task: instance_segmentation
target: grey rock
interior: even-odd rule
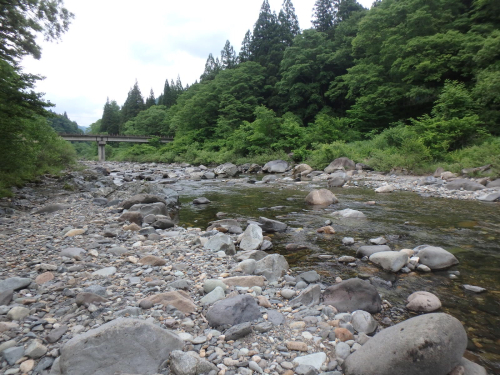
[[[254,326],[254,330],[257,332],[262,333],[264,333],[272,329],[273,328],[273,324],[270,322],[262,322],[264,323],[260,323]]]
[[[29,357],[35,359],[39,358],[46,354],[48,350],[46,346],[42,344],[43,343],[39,340],[33,340],[27,348],[26,347],[25,354]]]
[[[345,237],[342,239],[342,243],[345,245],[351,245],[355,243],[354,238],[350,237]]]
[[[337,198],[330,190],[326,189],[315,189],[310,192],[305,198],[305,202],[312,205],[330,205],[339,202]]]
[[[50,331],[50,332],[45,338],[48,343],[54,343],[56,342],[67,332],[68,328],[66,325],[62,325]]]
[[[350,159],[346,157],[341,157],[332,161],[324,170],[325,173],[332,173],[339,170],[353,170],[356,168],[356,164]]]
[[[341,187],[346,183],[347,179],[346,177],[339,176],[335,176],[327,180],[327,186],[328,188]]]
[[[431,312],[437,310],[442,306],[441,302],[437,296],[431,293],[423,291],[418,291],[411,294],[408,298],[408,302],[409,302],[406,306],[409,310],[417,312]]]
[[[267,175],[263,177],[261,181],[263,183],[269,183],[277,180],[278,177],[274,175]]]
[[[320,279],[320,275],[314,270],[310,271],[304,272],[297,276],[297,281],[303,280],[304,281],[308,283],[314,283],[319,281]]]
[[[209,293],[215,289],[217,287],[221,287],[223,290],[224,292],[227,288],[227,286],[222,280],[216,279],[209,279],[205,280],[203,287],[205,293]]]
[[[2,354],[3,354],[3,358],[7,361],[9,365],[14,365],[19,358],[23,357],[25,351],[24,347],[20,346],[21,347],[13,347],[5,349]]]
[[[388,242],[387,241],[384,237],[377,237],[379,238],[374,238],[369,240],[370,243],[374,245],[384,245]]]
[[[260,260],[256,264],[256,269],[254,272],[255,275],[261,275],[265,276],[268,281],[276,281],[283,276],[289,268],[288,262],[286,260],[283,255],[275,254],[271,254]]]
[[[466,179],[456,179],[455,180],[448,182],[445,186],[447,189],[452,190],[459,190],[461,189],[469,191],[473,191],[485,189],[485,186],[482,185],[474,181],[473,181]]]
[[[192,352],[184,352],[180,350],[175,350],[170,353],[170,370],[173,374],[178,375],[189,375],[210,374],[217,371],[217,367],[213,364],[199,357],[196,353]]]
[[[430,375],[439,375],[448,374],[453,368],[459,364],[467,345],[467,335],[462,325],[455,317],[442,313],[432,313],[415,317],[383,330],[378,333],[360,348],[348,357],[344,363],[346,375],[355,375],[368,373],[390,375],[419,375],[423,374]]]
[[[322,365],[327,359],[327,355],[323,352],[320,352],[316,353],[303,356],[297,357],[293,360],[293,363],[299,365],[307,365],[312,366],[318,370],[320,370],[320,369]]]
[[[305,289],[301,292],[302,293],[290,302],[291,307],[302,305],[303,306],[315,306],[319,304],[321,295],[321,287],[317,284],[311,284]]]
[[[211,203],[211,202],[208,198],[204,197],[200,197],[195,199],[194,199],[192,203],[196,205],[202,205]]]
[[[331,215],[334,216],[347,219],[362,219],[366,218],[366,215],[362,212],[360,211],[347,208],[347,209],[342,210],[333,212]]]
[[[495,193],[491,193],[483,195],[477,198],[478,200],[486,202],[495,202],[500,201],[500,192],[493,192]]]
[[[287,228],[287,224],[274,220],[263,217],[259,217],[259,224],[264,232],[272,233],[277,232],[284,232]]]
[[[287,170],[289,166],[287,162],[282,160],[274,160],[267,163],[266,163],[262,169],[264,172],[271,173],[283,173]]]
[[[268,255],[270,254],[260,250],[250,250],[248,251],[239,251],[235,256],[235,260],[240,261],[242,261],[248,259],[253,259],[257,261],[262,259]]]
[[[338,342],[335,348],[336,358],[345,359],[350,355],[350,349],[349,345],[344,342]]]
[[[226,325],[232,326],[241,323],[255,321],[261,316],[259,307],[253,297],[249,295],[238,295],[238,296],[227,298],[217,302],[207,310],[206,318],[212,327],[216,327]]]
[[[260,247],[260,250],[269,250],[273,248],[273,245],[271,241],[267,240],[263,240],[263,241]]]
[[[117,255],[122,255],[128,253],[130,250],[124,247],[119,246],[115,246],[117,247],[114,247],[107,249],[107,252],[110,253]]]
[[[0,292],[0,306],[8,305],[12,300],[13,296],[13,291],[11,290],[5,290],[7,291]]]
[[[93,199],[93,204],[100,206],[106,206],[108,204],[108,200],[105,198],[100,198],[98,197]]]
[[[391,251],[390,247],[386,245],[371,245],[367,246],[360,246],[356,252],[356,256],[361,258],[365,256],[369,257],[373,254],[380,252],[386,252]]]
[[[140,204],[146,204],[157,203],[157,202],[161,203],[166,204],[166,200],[156,195],[148,194],[137,194],[122,202],[120,206],[124,208],[125,209],[130,209],[132,206]],[[136,211],[138,210],[134,210],[132,211]]]
[[[225,293],[223,288],[219,286],[217,286],[200,300],[201,305],[210,305],[216,302],[225,298]]]
[[[153,228],[158,229],[164,230],[166,229],[175,227],[175,223],[171,220],[167,219],[159,219],[157,220],[151,224]]]
[[[38,374],[42,372],[44,370],[51,367],[53,364],[55,359],[53,357],[49,357],[45,356],[47,357],[42,358],[35,367],[33,371],[34,374]]]
[[[463,357],[460,361],[459,365],[463,367],[465,371],[465,375],[487,375],[487,372],[485,368]]]
[[[362,333],[371,334],[376,330],[378,325],[377,321],[373,318],[371,314],[365,311],[357,310],[352,313],[351,318],[351,323],[353,327],[358,333]]]
[[[248,335],[252,333],[253,332],[252,325],[250,322],[245,322],[233,326],[226,331],[225,334],[225,339],[226,341],[235,340],[239,339]]]
[[[465,284],[461,286],[466,290],[469,291],[476,293],[481,293],[486,291],[488,289],[486,289],[482,287]]]
[[[126,308],[115,312],[115,316],[120,317],[124,317],[139,316],[142,312],[141,308],[139,307],[128,307]]]
[[[424,265],[428,266],[432,270],[437,270],[444,269],[450,267],[459,263],[458,259],[454,255],[447,251],[439,247],[428,246],[418,252],[419,262]]]
[[[240,246],[241,250],[257,250],[262,245],[263,239],[262,228],[255,224],[249,224],[245,230],[241,239]]]
[[[248,275],[252,275],[254,272],[257,266],[257,262],[253,259],[248,259],[239,263],[237,267],[239,269],[245,274]]]
[[[324,304],[331,305],[341,312],[360,310],[367,311],[371,313],[378,313],[381,309],[381,299],[375,287],[368,282],[357,278],[353,278],[331,286],[325,289],[323,296]]]
[[[238,173],[238,169],[237,166],[231,163],[226,163],[221,165],[220,165],[214,169],[214,173],[218,176],[225,177],[233,177]]]
[[[383,252],[379,252],[372,254],[369,258],[370,261],[382,267],[385,271],[398,272],[406,265],[408,261],[408,257],[406,253],[395,251],[385,251]]]
[[[119,318],[94,329],[79,335],[70,340],[62,347],[59,365],[62,375],[77,375],[82,374],[109,375],[119,372],[138,374],[154,374],[159,372],[160,365],[166,360],[171,352],[182,348],[183,342],[179,337],[170,331],[161,328],[152,323],[142,320],[127,318]]]
[[[30,309],[20,306],[15,306],[8,311],[7,315],[7,319],[18,321],[20,321],[27,317],[30,313]]]
[[[262,368],[254,361],[249,361],[248,365],[251,370],[259,373],[262,374],[263,372]]]
[[[291,289],[287,289],[285,288],[280,291],[281,296],[286,299],[290,299],[294,297],[295,297],[296,293],[294,290]]]
[[[134,212],[138,212],[144,216],[153,215],[163,215],[169,217],[168,209],[167,208],[166,204],[161,202],[156,202],[158,203],[142,204],[136,204],[130,207],[128,211]]]
[[[122,214],[118,219],[119,222],[122,222],[127,221],[131,223],[134,223],[138,225],[142,225],[143,221],[147,223],[151,223],[155,220],[151,221],[150,220],[146,221],[141,212],[133,211],[123,212]],[[148,215],[145,217],[153,218],[157,217],[154,215]]]
[[[61,249],[60,256],[63,256],[76,259],[81,259],[84,254],[85,256],[86,251],[83,249],[81,248],[71,247],[69,248]]]
[[[116,273],[117,270],[116,267],[106,267],[92,273],[92,275],[97,276],[101,276],[105,277],[110,276]]]
[[[494,180],[487,183],[486,187],[489,188],[495,188],[500,187],[500,178],[498,178]]]
[[[35,214],[48,213],[52,213],[61,210],[66,209],[70,207],[69,205],[57,204],[49,204],[39,209],[32,213]]]
[[[184,279],[180,279],[167,284],[167,285],[169,288],[180,289],[186,290],[190,288],[193,282],[194,281]]]
[[[0,281],[0,293],[1,293],[9,291],[9,292],[18,290],[24,288],[28,287],[31,283],[31,279],[29,278],[13,277]]]
[[[268,310],[267,313],[268,317],[268,321],[272,323],[275,326],[277,326],[285,323],[285,319],[286,320],[283,314],[278,311],[274,310]]]
[[[106,288],[102,286],[98,285],[91,285],[83,289],[84,293],[85,292],[94,294],[102,297],[106,297]]]
[[[223,251],[228,255],[232,255],[236,254],[235,246],[230,236],[226,235],[222,233],[218,233],[213,236],[206,242],[204,246],[205,248],[214,252]]]
[[[300,375],[315,375],[319,374],[319,370],[314,367],[310,365],[307,365],[301,364],[294,369],[294,373]]]

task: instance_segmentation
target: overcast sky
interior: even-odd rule
[[[227,39],[238,52],[247,29],[253,30],[263,0],[197,0],[183,1],[159,0],[65,0],[65,6],[76,15],[69,30],[59,43],[41,43],[43,49],[41,60],[26,58],[23,63],[26,72],[40,74],[47,77],[36,86],[56,106],[53,110],[59,113],[67,112],[69,118],[86,127],[100,118],[107,97],[122,106],[129,90],[137,80],[144,98],[148,96],[151,88],[157,98],[162,92],[165,79],[175,79],[179,75],[183,84],[192,84],[203,72],[209,52],[218,57]],[[311,28],[312,8],[316,0],[294,0],[294,6],[302,29]],[[283,0],[269,0],[272,10],[279,12]],[[357,0],[367,8],[373,0]]]

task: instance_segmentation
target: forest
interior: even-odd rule
[[[443,162],[453,169],[474,164],[498,163],[500,146],[500,2],[493,0],[377,0],[369,11],[354,0],[317,0],[312,11],[313,28],[301,30],[292,1],[285,0],[278,14],[271,10],[268,1],[264,0],[255,24],[245,35],[238,55],[228,40],[218,56],[209,55],[199,81],[184,87],[179,77],[165,81],[163,92],[156,99],[152,90],[145,100],[136,81],[131,89],[123,106],[109,99],[104,106],[102,118],[90,127],[91,133],[175,136],[175,142],[162,146],[157,144],[110,147],[107,153],[117,160],[156,161],[165,162],[182,161],[207,164],[226,162],[264,161],[274,158],[289,159],[321,167],[337,156],[348,156],[357,161],[367,162],[379,170],[404,169],[421,172]]]
[[[202,164],[262,162],[278,158],[322,168],[336,157],[346,156],[382,171],[398,169],[424,174],[439,165],[454,171],[493,163],[492,173],[499,174],[500,143],[500,1],[493,0],[376,0],[369,10],[353,0],[317,0],[312,11],[312,29],[301,29],[291,0],[284,0],[278,13],[271,10],[268,0],[264,0],[255,23],[246,33],[237,51],[228,39],[219,52],[210,53],[199,79],[190,85],[183,85],[180,78],[167,77],[159,97],[151,90],[146,98],[142,95],[138,81],[134,83],[122,105],[108,98],[103,108],[102,118],[91,125],[87,132],[95,134],[155,135],[149,144],[107,146],[107,157],[116,160],[179,162]],[[48,110],[52,105],[33,89],[40,76],[23,73],[19,63],[24,55],[40,58],[41,52],[35,36],[42,33],[48,40],[57,40],[68,28],[73,15],[62,6],[62,1],[17,0],[0,10],[0,74],[0,146],[5,151],[0,173],[2,187],[15,184],[75,160],[75,150],[80,157],[96,158],[96,145],[64,143],[54,132],[76,132],[79,126],[65,114],[56,114]],[[155,136],[175,136],[174,142],[162,146]]]

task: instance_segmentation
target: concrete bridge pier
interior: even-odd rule
[[[105,160],[105,149],[106,141],[100,140],[97,141],[98,145],[98,156],[99,162],[104,162]]]

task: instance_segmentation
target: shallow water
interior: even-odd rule
[[[251,185],[241,179],[226,181],[179,182],[177,186],[183,204],[179,216],[179,225],[186,227],[199,227],[205,230],[210,221],[218,220],[217,212],[227,212],[226,218],[241,219],[243,229],[248,218],[255,220],[262,216],[285,222],[290,226],[287,233],[273,235],[274,252],[279,252],[286,257],[291,267],[298,271],[314,269],[321,274],[324,282],[332,282],[337,275],[343,278],[359,276],[365,278],[376,276],[394,283],[391,288],[378,287],[379,291],[401,313],[391,317],[394,322],[412,316],[405,310],[405,300],[413,291],[424,290],[436,294],[444,304],[442,310],[458,318],[464,325],[469,337],[469,344],[466,357],[481,364],[494,373],[500,373],[500,204],[424,197],[408,192],[385,194],[377,194],[372,190],[358,188],[332,189],[341,203],[325,208],[316,208],[306,205],[303,199],[311,189],[320,187],[314,184],[305,185]],[[416,273],[396,275],[384,272],[368,262],[359,262],[355,268],[338,264],[334,258],[343,255],[355,255],[355,249],[342,245],[342,237],[353,237],[357,244],[368,244],[368,239],[384,236],[392,249],[412,248],[424,244],[442,247],[451,252],[459,259],[460,264],[448,270],[426,274]],[[367,220],[340,220],[330,216],[331,212],[345,208],[357,209],[365,213]],[[336,234],[326,235],[316,233],[316,229],[324,225],[326,220],[332,220]],[[305,245],[309,248],[300,252],[287,253],[285,245],[292,242]],[[487,292],[480,294],[466,292],[462,287],[463,283],[487,288]],[[211,200],[211,204],[196,206],[191,204],[192,199],[203,196]],[[450,271],[459,271],[460,275],[455,279],[450,279]],[[318,255],[334,255],[331,260]],[[376,201],[376,205],[367,205],[367,201]]]

